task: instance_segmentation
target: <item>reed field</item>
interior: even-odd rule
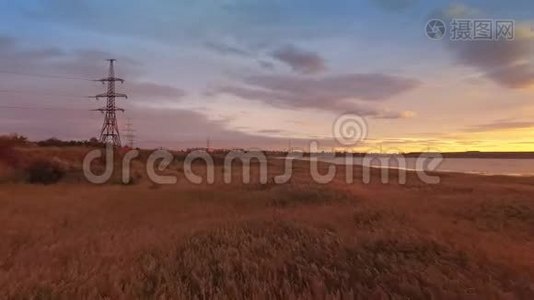
[[[193,184],[184,179],[179,155],[164,173],[178,176],[178,183],[171,185],[157,185],[147,179],[142,158],[135,161],[132,182],[126,185],[116,178],[101,186],[86,182],[81,171],[81,161],[89,148],[78,146],[68,147],[4,146],[0,160],[0,297],[4,299],[310,299],[533,299],[534,293],[534,178],[442,174],[438,185],[423,184],[411,173],[406,184],[397,184],[395,171],[389,184],[381,184],[374,169],[371,184],[362,184],[360,167],[354,166],[355,181],[351,185],[344,182],[345,167],[338,165],[338,176],[329,184],[315,184],[309,175],[309,162],[295,161],[293,177],[287,184],[258,183],[258,164],[252,167],[252,183],[241,184],[239,164],[233,170],[235,179],[230,185],[222,182],[222,165],[215,165],[215,184]],[[58,177],[44,184],[39,176],[31,178],[36,167],[58,169]],[[283,173],[283,160],[271,158],[269,162],[269,176]],[[200,162],[194,164],[194,171],[202,175],[206,167]],[[322,171],[329,165],[321,164]]]

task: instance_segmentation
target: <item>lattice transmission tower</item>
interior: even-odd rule
[[[129,148],[132,149],[134,148],[135,140],[135,130],[129,118],[126,124],[125,133],[124,137],[125,136],[126,137],[128,145]]]
[[[93,97],[98,100],[101,98],[106,98],[106,106],[101,108],[95,109],[95,111],[100,111],[105,115],[104,120],[100,134],[100,143],[109,143],[116,147],[121,147],[121,142],[116,113],[118,111],[124,112],[124,109],[115,107],[115,98],[127,98],[127,94],[117,93],[115,90],[115,82],[125,83],[123,79],[115,77],[114,65],[115,59],[108,59],[109,65],[108,77],[95,80],[107,85],[107,89],[106,93],[99,94]]]

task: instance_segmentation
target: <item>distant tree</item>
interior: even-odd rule
[[[50,146],[60,147],[71,146],[80,146],[99,147],[103,145],[103,144],[99,142],[95,137],[92,138],[88,140],[77,140],[63,141],[56,138],[52,138],[42,141],[37,142],[37,145],[45,147]]]
[[[53,137],[46,140],[37,142],[38,145],[41,146],[61,146],[62,142],[62,141],[54,137]]]

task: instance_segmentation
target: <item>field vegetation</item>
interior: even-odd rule
[[[108,184],[94,185],[86,182],[81,171],[82,157],[91,149],[91,145],[38,145],[10,138],[0,143],[0,299],[169,299],[173,298],[210,299],[475,299],[534,299],[534,178],[443,174],[439,185],[424,185],[409,173],[407,184],[381,184],[376,171],[370,184],[362,184],[360,167],[354,167],[355,183],[347,184],[343,181],[344,167],[338,166],[339,177],[327,185],[315,184],[308,174],[308,162],[296,162],[292,181],[282,185],[258,183],[258,176],[252,176],[253,182],[244,185],[238,179],[242,170],[234,167],[235,181],[228,185],[222,182],[222,165],[216,165],[216,184],[191,184],[184,179],[180,155],[165,172],[180,177],[176,185],[155,185],[147,179],[142,158],[134,162],[133,184],[123,185],[118,174]],[[283,172],[283,160],[269,159],[270,177]],[[195,172],[202,173],[206,168],[199,162],[194,165]],[[257,165],[252,172],[257,175]]]

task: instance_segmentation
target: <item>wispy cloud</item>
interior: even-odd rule
[[[384,74],[346,74],[317,78],[305,78],[293,76],[252,76],[244,79],[244,86],[223,86],[216,89],[213,93],[225,93],[234,95],[244,99],[261,101],[270,105],[286,108],[310,108],[338,112],[352,111],[363,115],[387,118],[400,118],[414,116],[408,112],[397,113],[377,108],[374,104],[378,101],[384,100],[419,86],[419,80]]]
[[[290,45],[286,45],[272,52],[272,57],[277,60],[286,64],[291,67],[293,71],[302,74],[312,74],[319,73],[326,70],[326,65],[324,60],[321,56],[316,53],[298,48],[294,46]]]
[[[141,102],[143,98],[151,99],[156,98],[179,99],[185,96],[186,92],[183,90],[175,87],[148,82],[139,82],[135,81],[128,84],[128,90],[131,94],[136,96]]]
[[[468,127],[465,131],[468,132],[486,132],[504,130],[521,129],[534,128],[534,122],[530,121],[518,121],[506,120],[497,121]]]
[[[235,55],[237,56],[250,57],[255,55],[250,51],[243,48],[237,46],[231,45],[225,43],[217,42],[210,41],[203,44],[207,47],[207,48],[220,54],[225,55]]]
[[[138,77],[142,72],[139,63],[129,57],[95,49],[76,49],[68,51],[59,48],[51,47],[44,47],[30,48],[22,47],[17,39],[6,36],[0,36],[0,63],[2,70],[6,70],[16,72],[22,72],[60,74],[73,74],[82,77],[97,79],[104,75],[107,71],[101,67],[106,65],[104,60],[112,57],[117,58],[120,62],[120,68],[121,74],[131,77]],[[99,61],[103,64],[94,63]]]
[[[231,127],[229,119],[213,120],[198,112],[181,109],[166,109],[148,108],[141,111],[134,111],[131,116],[136,125],[138,139],[140,143],[154,147],[161,146],[175,148],[205,147],[207,138],[210,138],[211,146],[217,148],[240,148],[283,149],[287,148],[288,138],[279,136],[288,133],[281,130],[271,129],[252,131],[248,128]],[[294,147],[305,149],[309,149],[309,140],[301,138],[291,138],[291,142]],[[331,147],[337,145],[332,137],[317,139],[323,147]],[[161,128],[168,129],[161,132]]]
[[[57,93],[66,93],[74,95],[86,96],[89,90],[99,90],[86,81],[72,81],[67,84],[61,81],[49,81],[46,76],[57,77],[88,79],[98,79],[106,75],[107,69],[105,59],[113,57],[118,58],[117,71],[119,76],[125,78],[128,93],[137,96],[142,100],[147,97],[154,98],[169,98],[176,99],[185,96],[185,91],[172,86],[147,82],[140,79],[143,72],[141,64],[128,57],[93,49],[82,49],[67,51],[55,48],[22,49],[16,39],[0,36],[0,57],[1,71],[5,73],[4,84],[17,81],[17,91],[31,91],[44,87]],[[32,77],[30,81],[12,77],[17,74],[35,74],[41,75],[45,78]]]

